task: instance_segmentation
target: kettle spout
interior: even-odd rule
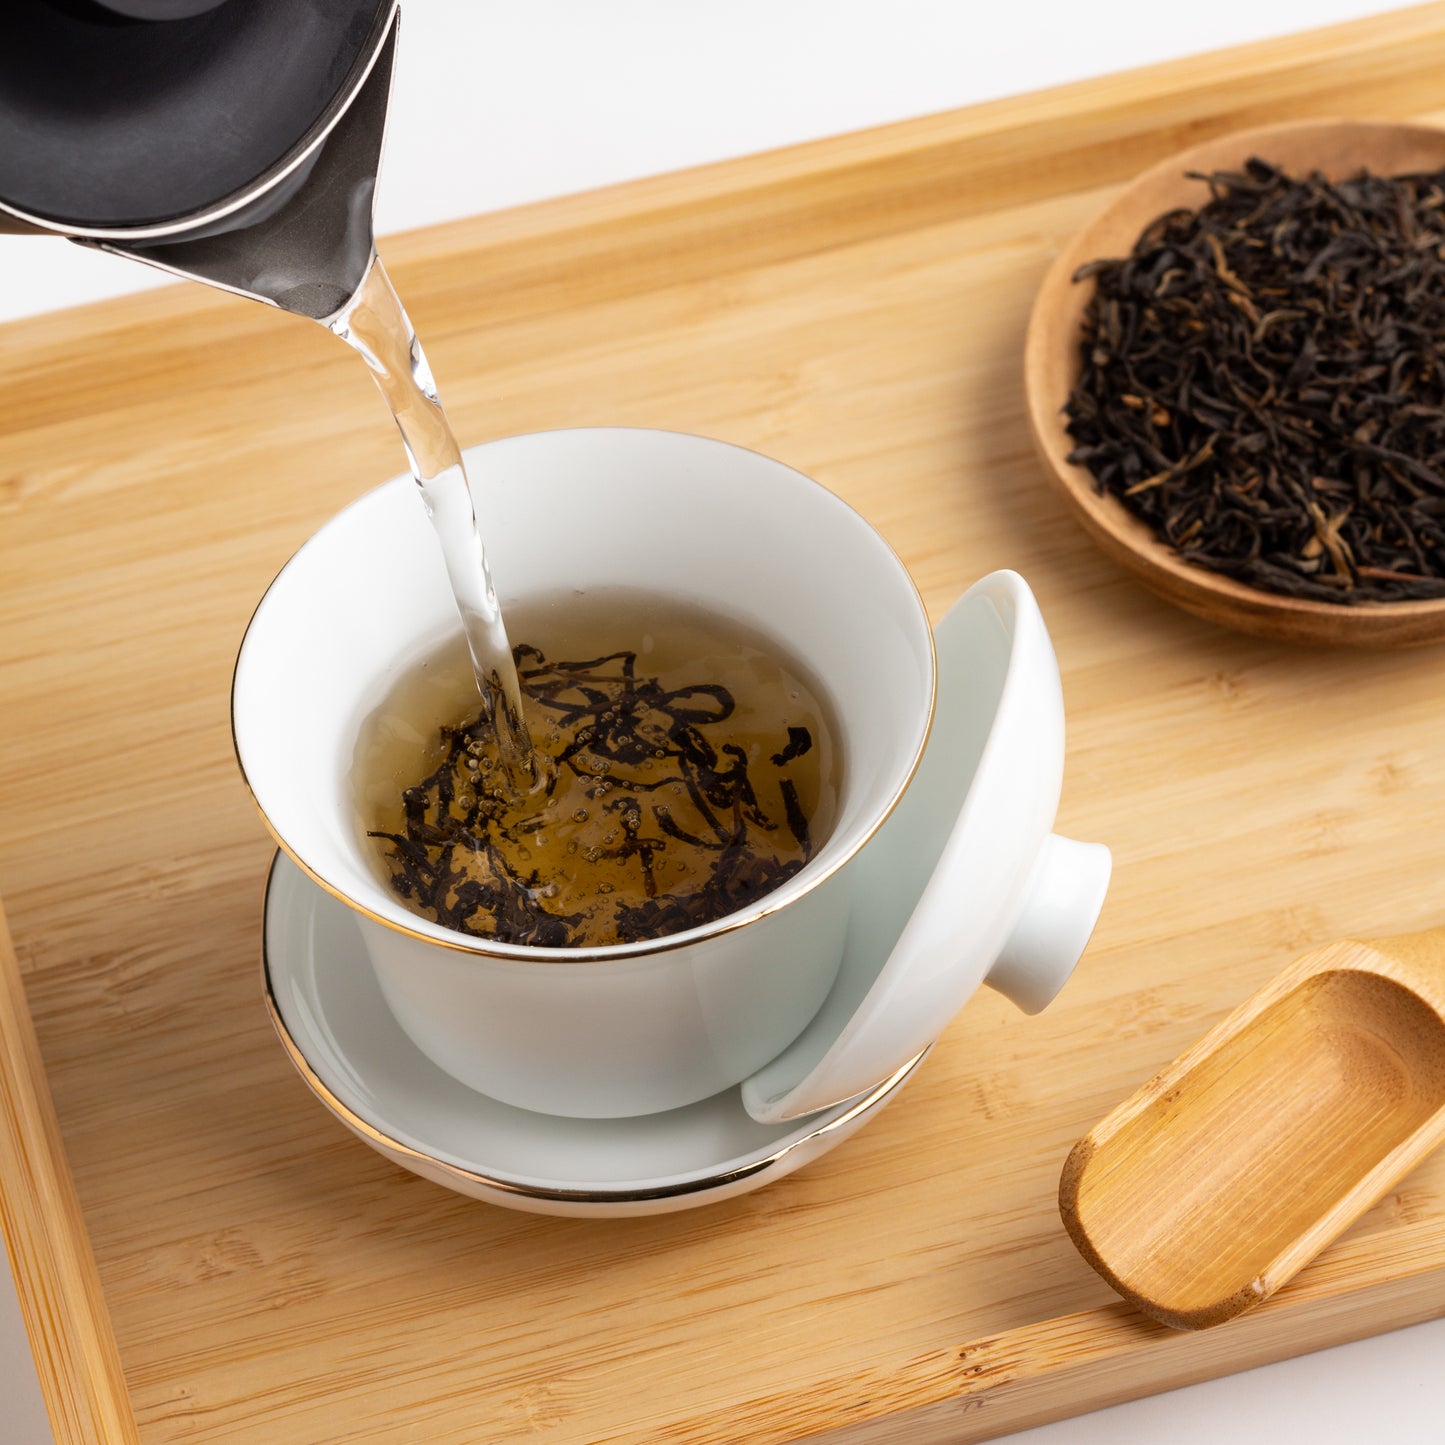
[[[397,22],[394,18],[389,33],[363,83],[327,138],[299,167],[243,210],[201,229],[153,241],[122,241],[76,236],[75,242],[138,260],[184,278],[197,280],[325,323],[345,309],[363,283],[374,257],[374,195],[383,146],[395,57]]]

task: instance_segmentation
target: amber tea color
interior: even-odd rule
[[[489,718],[475,713],[475,689],[459,648],[413,667],[361,729],[354,782],[360,817],[392,888],[415,912],[471,936],[543,947],[604,946],[666,936],[748,907],[801,869],[827,835],[837,791],[838,752],[815,684],[767,638],[672,598],[606,588],[596,595],[569,595],[508,610],[519,636],[518,670],[540,781],[521,789],[503,760]]]

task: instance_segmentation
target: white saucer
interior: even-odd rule
[[[348,908],[307,879],[290,860],[278,852],[267,880],[262,971],[271,1019],[292,1061],[320,1100],[369,1146],[418,1175],[478,1199],[530,1212],[578,1216],[639,1216],[687,1209],[742,1194],[793,1172],[851,1135],[893,1096],[927,1050],[864,1096],[801,1121],[764,1125],[749,1118],[736,1088],[685,1108],[633,1119],[579,1120],[527,1112],[474,1092],[437,1068],[407,1039],[385,1005]]]

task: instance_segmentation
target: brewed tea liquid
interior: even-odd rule
[[[481,694],[483,709],[499,735],[503,761],[518,788],[525,793],[536,782],[516,670],[478,527],[462,456],[442,408],[429,367],[414,330],[379,259],[374,257],[360,289],[328,326],[362,355],[395,417],[412,470],[439,542],[447,574],[461,616],[477,691]]]
[[[501,780],[496,735],[476,713],[468,660],[461,648],[419,662],[361,727],[353,771],[358,823],[373,847],[379,873],[416,912],[464,933],[545,947],[596,946],[662,936],[744,909],[801,869],[826,837],[835,816],[840,761],[819,689],[773,643],[728,620],[641,592],[621,589],[566,595],[510,609],[526,718],[543,765],[546,787],[525,795]]]

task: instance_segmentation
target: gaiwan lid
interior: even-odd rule
[[[973,585],[935,628],[938,692],[932,732],[915,777],[891,815],[839,878],[851,901],[850,924],[839,978],[816,1018],[789,1048],[742,1084],[747,1113],[765,1124],[800,1117],[861,1094],[929,1047],[983,981],[1032,1014],[1046,1007],[1070,976],[1094,928],[1108,886],[1112,858],[1104,845],[1079,843],[1052,833],[1062,780],[1065,735],[1062,693],[1055,654],[1035,598],[1019,574],[1001,569]]]

